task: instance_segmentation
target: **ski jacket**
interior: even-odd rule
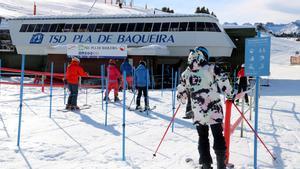
[[[76,61],[72,61],[70,65],[68,67],[66,73],[66,79],[69,84],[78,84],[79,80],[80,75],[81,76],[85,77],[83,76],[88,76],[88,75],[79,64],[80,63]]]
[[[115,65],[111,65],[111,64],[107,67],[107,71],[109,78],[108,76],[109,80],[109,83],[113,83],[118,82],[118,80],[121,76],[120,72],[119,71]]]
[[[149,73],[145,66],[141,64],[140,64],[135,71],[135,75],[134,77],[135,83],[137,87],[147,87],[145,86],[149,85],[150,80]]]
[[[122,74],[124,70],[126,72],[126,76],[132,76],[132,67],[129,63],[128,61],[125,61],[121,64],[120,69]]]
[[[241,68],[238,73],[237,76],[238,77],[240,78],[245,76],[244,68]]]
[[[194,112],[194,116],[193,120],[195,124],[199,123],[203,125],[209,125],[223,122],[223,112],[222,105],[220,97],[220,93],[224,93],[228,97],[230,97],[232,88],[226,75],[218,66],[212,65],[208,64],[200,66],[200,70],[192,71],[189,67],[181,74],[181,81],[177,88],[178,91],[177,98],[180,102],[185,103],[189,93],[189,97],[191,97],[192,111]]]

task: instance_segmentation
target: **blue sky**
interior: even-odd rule
[[[154,8],[158,8],[160,9],[165,6],[175,10],[176,13],[193,13],[197,6],[205,6],[215,13],[219,19],[221,23],[226,22],[236,22],[240,24],[245,23],[265,22],[288,23],[296,20],[300,20],[300,0],[133,0],[135,5],[141,6],[145,6],[146,3],[148,7]],[[129,2],[131,0],[125,0]]]

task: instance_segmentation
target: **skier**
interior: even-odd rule
[[[68,103],[67,101],[66,109],[71,110],[81,109],[77,106],[78,88],[78,84],[79,80],[78,80],[80,76],[88,76],[88,75],[79,64],[80,62],[79,58],[73,56],[70,64],[67,68],[66,74],[66,78],[70,94],[68,98]]]
[[[140,101],[143,91],[145,106],[145,110],[149,110],[150,109],[149,104],[147,86],[148,85],[150,81],[149,74],[148,70],[146,69],[146,65],[145,61],[140,61],[139,65],[136,70],[135,72],[135,76],[134,76],[136,84],[136,87],[138,91],[136,103],[136,110],[139,110],[143,108],[140,105]]]
[[[210,126],[214,139],[214,143],[213,148],[216,154],[217,168],[220,169],[225,169],[225,156],[226,150],[225,139],[222,132],[223,130],[222,126],[223,118],[223,111],[219,91],[225,94],[227,98],[231,98],[231,87],[227,77],[218,66],[208,63],[204,55],[208,56],[208,53],[205,48],[198,47],[190,52],[188,59],[188,67],[182,74],[181,81],[177,88],[178,90],[177,99],[184,104],[190,93],[193,116],[193,121],[196,126],[199,138],[198,149],[200,155],[199,162],[202,166],[203,169],[211,169],[212,160],[211,156],[208,136],[209,126]]]
[[[242,64],[237,76],[238,76],[239,80],[238,91],[238,93],[242,93],[240,92],[245,91],[247,90],[248,82],[247,76],[245,76],[244,65],[245,64]],[[248,95],[246,92],[244,96],[246,104],[249,105],[249,102]],[[238,98],[236,101],[237,105],[239,102]]]
[[[114,100],[115,102],[119,102],[120,100],[118,97],[118,92],[119,86],[118,81],[121,77],[121,75],[118,69],[117,68],[115,60],[111,59],[109,61],[109,66],[107,67],[108,77],[108,90],[105,94],[104,100],[106,100],[106,97],[108,97],[107,99],[109,100],[109,94],[112,89],[114,90]]]
[[[129,63],[128,58],[126,58],[123,63],[122,63],[120,67],[120,69],[122,74],[125,70],[126,74],[126,82],[128,89],[131,89],[132,87],[133,78],[132,77],[132,67]],[[122,82],[121,87],[123,87],[123,84],[124,82],[122,77]]]

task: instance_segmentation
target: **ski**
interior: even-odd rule
[[[145,109],[143,108],[141,109],[137,109],[129,107],[125,107],[130,111],[133,111],[144,112],[148,110],[148,111],[152,111],[157,108],[155,107],[157,106],[154,106],[149,109]]]
[[[186,158],[185,161],[189,166],[195,169],[201,169],[202,168],[201,164],[199,164],[196,162],[191,158]],[[229,163],[227,164],[226,165],[226,169],[234,169],[234,164]],[[211,168],[213,168],[212,166]]]
[[[191,158],[186,158],[185,161],[188,165],[190,167],[194,169],[201,169],[201,165],[197,163]]]
[[[79,111],[87,109],[90,109],[91,107],[91,105],[83,105],[83,106],[79,108],[81,109],[73,109],[75,110],[67,109],[63,108],[65,109],[57,109],[57,111],[65,112],[74,111]]]

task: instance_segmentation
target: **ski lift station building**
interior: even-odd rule
[[[159,74],[162,64],[175,69],[184,68],[190,50],[198,46],[205,47],[209,52],[210,57],[215,58],[223,58],[230,57],[234,48],[236,48],[234,41],[228,35],[219,23],[216,17],[206,14],[196,14],[190,15],[180,14],[160,14],[148,15],[139,15],[83,16],[30,16],[14,18],[7,20],[9,27],[12,42],[16,49],[18,54],[24,54],[28,57],[26,64],[34,69],[45,70],[49,70],[50,63],[54,62],[55,68],[55,72],[63,72],[63,65],[68,62],[68,58],[75,54],[67,48],[82,48],[91,47],[95,49],[112,49],[110,54],[107,50],[94,51],[94,55],[88,52],[84,52],[80,53],[81,63],[87,71],[93,74],[100,74],[100,65],[108,62],[108,59],[117,59],[117,64],[121,64],[124,58],[128,57],[131,63],[136,66],[141,59],[145,60],[150,70],[155,74]]]

